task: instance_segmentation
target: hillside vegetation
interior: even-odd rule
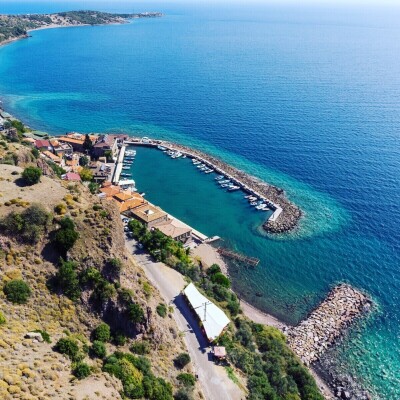
[[[157,292],[125,249],[122,224],[118,212],[111,202],[100,203],[83,184],[69,184],[59,179],[50,167],[19,139],[11,140],[0,135],[0,175],[2,182],[0,193],[0,399],[100,399],[139,398],[172,400],[175,393],[187,388],[180,377],[183,373],[193,377],[190,362],[182,371],[175,366],[174,359],[187,351],[172,316],[173,309],[166,306]],[[28,167],[40,168],[41,172],[38,183],[27,185],[22,172]],[[199,390],[195,384],[189,391],[189,397],[199,398]]]
[[[54,26],[66,26],[89,25],[116,24],[125,23],[129,19],[147,17],[157,17],[162,15],[154,12],[150,13],[128,14],[114,14],[96,11],[69,11],[52,14],[0,15],[0,44],[4,42],[27,36],[29,30]]]
[[[222,274],[220,267],[214,263],[204,274],[199,265],[189,256],[189,252],[184,249],[181,243],[176,242],[156,229],[148,231],[139,221],[131,220],[129,226],[135,238],[140,241],[154,258],[165,263],[191,279],[205,295],[212,299],[229,314],[234,323],[218,340],[218,344],[225,346],[230,364],[237,368],[237,372],[243,374],[247,379],[247,386],[249,393],[248,400],[324,400],[314,379],[295,354],[291,351],[286,342],[286,338],[278,329],[253,323],[242,315],[239,301],[235,293],[230,290],[231,284],[229,278]],[[228,366],[228,372],[234,379],[234,370]]]

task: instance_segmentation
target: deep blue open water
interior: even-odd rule
[[[291,199],[303,208],[305,216],[298,231],[286,237],[268,238],[258,228],[264,216],[250,209],[239,193],[228,194],[217,188],[211,176],[199,174],[188,160],[171,160],[160,152],[143,149],[139,151],[133,171],[139,189],[147,193],[148,198],[206,234],[221,236],[231,247],[262,260],[256,269],[231,269],[235,289],[249,301],[291,323],[297,323],[337,282],[346,281],[370,293],[377,303],[377,310],[340,345],[337,356],[337,367],[354,376],[381,399],[400,399],[400,216],[400,28],[397,23],[400,10],[389,8],[324,7],[212,5],[105,3],[76,3],[0,2],[0,12],[42,12],[94,7],[112,11],[132,11],[159,10],[167,13],[164,18],[138,21],[121,26],[67,28],[33,32],[31,38],[0,48],[0,94],[7,108],[33,127],[56,134],[74,130],[82,132],[127,132],[176,140],[209,152],[257,176],[285,189]]]

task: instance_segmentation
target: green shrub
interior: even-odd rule
[[[27,284],[22,280],[11,280],[4,285],[3,290],[6,296],[7,300],[13,303],[18,304],[25,304],[31,294],[31,290]]]
[[[225,275],[220,272],[216,273],[211,276],[211,281],[226,288],[230,288],[231,285],[229,280]]]
[[[73,370],[73,375],[79,379],[83,379],[91,375],[91,371],[90,367],[86,363],[80,362],[79,363],[78,362]]]
[[[12,212],[0,220],[0,230],[6,234],[14,237],[20,241],[32,244],[34,244],[38,242],[45,231],[51,215],[44,209],[44,207],[38,204],[34,204],[20,213]]]
[[[61,228],[56,231],[53,239],[53,243],[61,252],[65,254],[72,248],[76,241],[79,237],[79,233],[75,229],[75,225],[72,220],[68,217],[64,217],[59,223]]]
[[[167,306],[164,304],[160,303],[156,308],[156,310],[159,316],[163,317],[164,318],[167,314]]]
[[[97,194],[99,191],[100,185],[94,182],[90,182],[88,186],[89,190],[92,194]]]
[[[79,347],[77,341],[71,338],[68,337],[59,339],[55,346],[55,350],[62,354],[63,354],[67,355],[70,359],[74,361],[78,358],[79,351]]]
[[[195,376],[189,373],[182,373],[177,376],[177,380],[183,385],[186,386],[191,387],[195,386],[196,381]]]
[[[184,389],[179,389],[174,396],[174,399],[177,400],[192,400],[192,396],[188,391],[186,388]]]
[[[55,276],[55,279],[58,286],[68,298],[69,298],[73,301],[77,301],[80,297],[81,293],[80,285],[79,284],[78,275],[76,271],[77,265],[75,262],[61,260],[61,262],[58,271]]]
[[[0,326],[5,324],[6,323],[6,319],[3,313],[0,311]]]
[[[128,341],[127,337],[123,334],[119,332],[114,336],[114,341],[115,345],[120,346],[124,346],[127,342]]]
[[[130,348],[130,351],[135,354],[142,355],[149,354],[150,352],[150,344],[148,341],[142,340],[143,341],[138,341],[133,343]]]
[[[177,367],[181,369],[185,367],[186,365],[190,363],[191,359],[188,353],[180,353],[174,360],[174,362]]]
[[[33,148],[32,147],[31,152],[35,159],[39,158],[40,153],[38,149],[37,148]]]
[[[101,274],[100,271],[93,267],[90,267],[86,269],[80,274],[79,280],[82,285],[87,285],[94,286],[96,285],[103,279]]]
[[[36,167],[26,167],[23,172],[22,176],[26,184],[30,186],[38,183],[40,180],[42,173],[41,169]]]
[[[144,313],[142,308],[141,308],[139,304],[133,303],[128,306],[128,311],[130,320],[134,323],[139,323],[143,322],[144,318]]]
[[[221,269],[219,265],[217,264],[212,264],[207,270],[207,275],[211,276],[217,273],[220,273],[221,271]]]
[[[51,343],[51,339],[49,334],[47,334],[49,333],[43,330],[34,330],[35,331],[33,332],[40,333],[43,339],[46,343]]]
[[[106,357],[106,349],[105,345],[102,341],[96,340],[95,340],[92,345],[90,349],[90,352],[91,356],[96,357],[102,359]]]
[[[109,342],[111,338],[111,334],[110,327],[109,325],[105,323],[101,323],[94,329],[92,333],[92,337],[94,341]]]

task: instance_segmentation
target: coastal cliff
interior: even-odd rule
[[[32,30],[39,29],[59,27],[90,25],[102,25],[127,23],[129,19],[142,18],[150,18],[163,16],[158,12],[150,12],[130,14],[116,14],[94,11],[70,11],[51,14],[32,14],[10,15],[0,15],[0,45],[8,43],[19,39],[28,37],[28,32]]]

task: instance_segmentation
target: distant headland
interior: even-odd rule
[[[118,14],[95,11],[83,10],[85,11],[72,11],[49,14],[30,14],[10,15],[0,14],[0,45],[2,45],[16,40],[29,37],[28,32],[33,30],[51,28],[91,25],[99,25],[120,24],[127,23],[129,19],[144,18],[150,18],[161,17],[163,14],[159,12],[149,12],[126,14]]]

